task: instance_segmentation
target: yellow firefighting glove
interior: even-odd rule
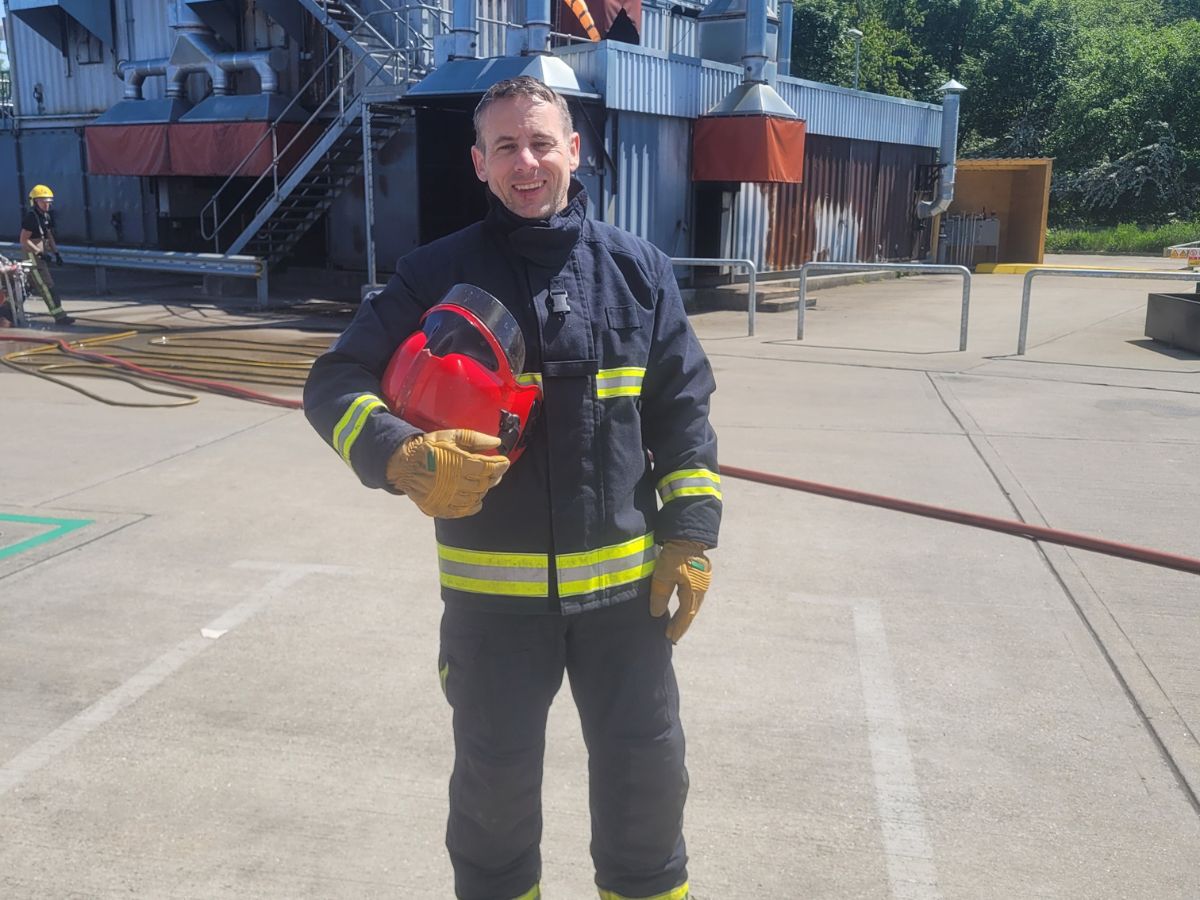
[[[704,553],[705,546],[697,542],[685,541],[668,541],[660,550],[652,577],[650,600],[650,613],[659,618],[667,613],[669,601],[674,590],[678,588],[678,605],[667,626],[666,635],[673,643],[677,643],[687,631],[698,612],[711,582],[712,564]]]
[[[499,438],[466,429],[436,431],[419,435],[406,441],[394,452],[387,465],[385,476],[393,487],[409,496],[427,516],[442,518],[456,518],[470,516],[480,511],[485,494],[500,481],[509,466],[509,459],[502,455],[482,455],[481,451],[493,449],[500,445]]]

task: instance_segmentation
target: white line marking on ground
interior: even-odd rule
[[[877,601],[859,601],[854,604],[854,622],[876,794],[892,896],[901,900],[931,900],[938,897],[937,876],[927,832],[922,802],[910,753],[902,708],[896,690],[893,668],[880,606]]]
[[[125,682],[40,740],[31,745],[0,767],[0,797],[89,734],[107,722],[216,642],[197,634],[180,643],[152,662]],[[309,574],[337,574],[350,570],[336,566],[239,562],[234,567],[275,572],[275,576],[246,600],[228,610],[207,625],[204,630],[227,631],[243,623],[257,613],[281,592]]]
[[[902,706],[896,689],[894,672],[880,605],[877,600],[864,598],[841,599],[793,593],[790,598],[804,602],[850,607],[853,612],[855,634],[876,797],[891,894],[897,900],[938,900],[937,872],[927,831],[921,797],[909,748]]]

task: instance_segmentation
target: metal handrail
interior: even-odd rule
[[[1015,355],[1025,355],[1032,282],[1036,276],[1047,276],[1154,280],[1175,280],[1196,282],[1200,281],[1200,274],[1193,272],[1163,272],[1151,270],[1117,270],[1098,268],[1072,269],[1068,268],[1029,269],[1024,278],[1017,350]]]
[[[345,87],[355,77],[358,67],[370,59],[373,71],[350,100],[351,105],[375,79],[392,64],[393,58],[407,58],[408,47],[393,47],[388,52],[388,63],[382,63],[368,52],[358,57],[282,149],[277,146],[277,126],[299,103],[305,92],[320,77],[324,75],[332,59],[356,43],[357,24],[345,38],[338,42],[282,111],[204,206],[200,213],[201,236],[205,240],[213,239],[215,251],[219,252],[219,233],[248,200],[253,192],[269,174],[273,181],[272,200],[278,196],[279,161],[319,117],[321,113],[336,95],[339,102],[339,115],[344,114],[346,103]],[[269,138],[272,143],[272,160],[268,169],[259,175],[229,212],[221,219],[218,207],[221,196]],[[393,16],[412,32],[417,33],[400,15],[401,10],[381,10],[370,14],[364,19],[383,14]],[[212,211],[212,233],[206,228],[210,207]],[[411,65],[405,72],[405,80],[410,82],[412,74]]]
[[[799,280],[799,298],[797,328],[797,340],[803,340],[807,292],[807,276],[810,271],[821,269],[828,271],[890,271],[911,272],[915,274],[960,274],[963,278],[962,303],[960,320],[959,351],[966,351],[972,272],[962,265],[907,263],[857,263],[814,261],[802,264]]]
[[[748,336],[755,336],[756,291],[757,267],[753,260],[737,258],[671,258],[670,262],[677,266],[718,266],[723,265],[743,267],[748,271]]]
[[[344,87],[355,75],[364,58],[358,58],[344,74],[282,149],[278,147],[277,126],[298,102],[303,93],[323,71],[333,54],[343,52],[343,46],[340,42],[277,118],[271,124],[201,210],[200,219],[202,239],[213,239],[215,252],[220,252],[218,236],[221,230],[243,206],[257,187],[269,176],[273,179],[274,188],[272,198],[278,194],[278,171],[280,159],[319,116],[336,96],[339,101],[339,108],[344,110]],[[223,218],[219,218],[219,202],[222,195],[268,139],[272,144],[272,159],[270,164],[244,192],[238,201]],[[212,210],[212,232],[206,231],[209,209]],[[377,75],[380,70],[376,69],[372,76]]]

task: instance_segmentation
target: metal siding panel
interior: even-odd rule
[[[696,56],[698,45],[695,19],[679,16],[671,16],[669,10],[643,5],[642,22],[641,47],[684,56]]]
[[[398,258],[418,246],[418,205],[412,201],[417,195],[416,119],[409,119],[376,153],[373,161],[374,189],[374,236],[378,278],[385,282],[393,271]],[[360,175],[334,201],[327,215],[330,245],[330,260],[336,268],[365,269],[366,250],[363,184]]]
[[[691,57],[668,56],[658,47],[636,47],[612,43],[602,48],[584,48],[577,53],[607,55],[605,98],[607,107],[633,112],[694,118],[706,113],[742,81],[741,68]],[[941,107],[930,104],[862,92],[791,78],[779,78],[777,87],[784,100],[805,120],[810,134],[920,146],[937,147],[940,140]],[[574,54],[563,56],[582,75],[586,64]]]
[[[10,18],[12,66],[16,72],[17,94],[15,101],[18,114],[23,116],[52,115],[94,115],[106,110],[122,98],[125,83],[115,74],[115,59],[141,59],[167,56],[174,40],[168,25],[168,5],[160,0],[119,0],[116,6],[115,47],[103,45],[104,62],[80,66],[72,57],[69,62],[56,48],[15,17]],[[147,79],[144,84],[144,96],[151,99],[164,96],[165,81],[161,77]],[[130,2],[133,16],[134,44],[132,53],[128,52],[128,34],[124,2]],[[33,95],[34,86],[40,84],[43,98],[41,111]],[[37,124],[27,120],[27,126]]]
[[[614,224],[650,241],[667,253],[678,255],[688,247],[683,230],[688,218],[688,204],[691,192],[688,166],[679,164],[689,156],[690,129],[688,121],[618,112],[616,147],[612,154],[617,166],[617,182]]]
[[[940,140],[941,106],[848,89],[789,77],[779,77],[776,87],[781,96],[807,123],[809,133],[823,135],[937,148]]]

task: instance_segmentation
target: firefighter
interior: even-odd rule
[[[547,712],[566,672],[580,717],[588,755],[594,879],[604,900],[680,900],[690,896],[682,819],[688,784],[672,650],[699,610],[713,572],[706,550],[716,547],[721,510],[716,438],[709,421],[709,400],[715,384],[710,365],[688,323],[669,259],[643,239],[586,218],[587,195],[575,178],[580,141],[563,98],[533,78],[521,77],[492,86],[475,109],[474,171],[489,189],[486,219],[407,254],[382,292],[366,300],[345,332],[315,364],[305,387],[304,406],[311,424],[367,486],[406,495],[435,522],[443,611],[438,664],[443,690],[452,708],[455,752],[446,840],[459,900],[533,900],[540,895],[541,782]],[[539,403],[530,404],[506,384],[501,357],[517,367],[516,382],[539,387]],[[455,392],[437,380],[459,377],[488,390],[438,406]],[[496,300],[504,315],[491,315],[463,297],[464,286]],[[480,418],[481,396],[506,405]],[[472,425],[456,426],[459,403],[470,407]]]
[[[53,214],[50,207],[55,197],[52,190],[44,184],[36,184],[29,193],[30,208],[22,219],[19,242],[31,264],[29,271],[29,278],[32,288],[43,300],[58,326],[68,326],[74,324],[75,320],[65,312],[58,297],[48,264],[52,261],[60,267],[64,264],[55,239]]]

